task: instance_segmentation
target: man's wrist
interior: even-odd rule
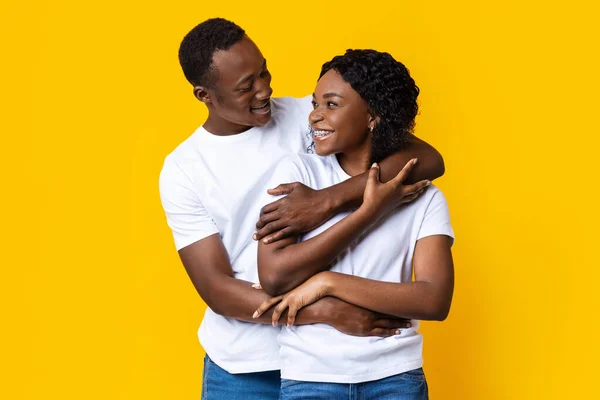
[[[338,211],[342,209],[345,203],[344,199],[336,192],[336,186],[332,186],[327,188],[321,189],[319,191],[323,199],[323,203],[327,216],[330,217],[338,213]]]
[[[336,312],[336,309],[334,305],[335,299],[331,297],[324,297],[317,302],[312,304],[311,317],[314,321],[314,323],[321,323],[330,324]]]

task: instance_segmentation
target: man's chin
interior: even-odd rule
[[[254,122],[253,126],[263,126],[267,124],[271,119],[271,112],[269,111],[268,113],[260,115],[261,114],[253,114],[254,119],[253,117]]]

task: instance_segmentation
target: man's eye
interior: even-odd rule
[[[247,86],[249,87],[240,88],[239,90],[243,92],[249,92],[252,88],[252,86]]]
[[[313,109],[316,109],[318,105],[316,102],[312,101],[311,104],[312,102]]]
[[[333,107],[338,106],[338,104],[334,102],[329,101],[328,103],[327,101],[327,105],[328,107],[335,106]]]

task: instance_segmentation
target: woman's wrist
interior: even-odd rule
[[[333,296],[335,290],[334,277],[334,273],[330,271],[319,272],[318,277],[321,286],[323,290],[324,297],[327,296]]]

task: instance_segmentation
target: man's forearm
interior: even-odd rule
[[[271,298],[264,290],[252,287],[252,283],[230,277],[226,277],[214,283],[215,288],[205,301],[212,311],[222,316],[252,323],[272,324],[272,308],[258,318],[253,318],[253,315],[257,308],[265,301]],[[326,323],[327,317],[327,313],[324,308],[326,302],[319,301],[304,309],[298,315],[297,320],[299,325],[318,323]],[[282,323],[286,320],[287,315],[282,315],[281,319]]]
[[[423,180],[429,180],[431,181],[440,177],[444,174],[445,170],[443,158],[438,151],[427,143],[414,136],[412,136],[407,145],[403,150],[388,157],[379,163],[380,167],[380,181],[385,183],[394,178],[411,159],[417,158],[418,162],[412,169],[404,183],[411,184]],[[326,194],[326,198],[330,199],[331,215],[358,208],[362,204],[364,191],[367,182],[368,174],[368,170],[364,173],[353,177],[336,185],[321,190]]]

